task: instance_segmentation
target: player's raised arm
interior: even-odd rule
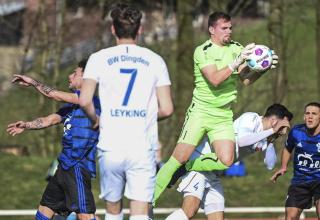
[[[49,86],[48,86],[41,82],[28,76],[24,75],[15,74],[12,83],[16,83],[19,85],[28,87],[31,86],[33,87],[39,92],[43,95],[49,98],[53,99],[57,101],[67,102],[69,103],[78,104],[78,98],[77,94],[69,92],[65,92],[57,90]]]
[[[14,136],[23,132],[26,130],[36,130],[41,129],[60,123],[62,119],[60,115],[56,114],[51,114],[45,117],[41,117],[34,119],[35,120],[24,122],[26,121],[19,121],[12,123],[7,126],[7,131],[10,135]]]
[[[251,54],[252,53],[252,49],[255,45],[256,44],[252,43],[243,48],[243,49],[239,55],[232,63],[221,69],[218,69],[216,65],[215,64],[211,64],[201,68],[201,72],[210,83],[214,86],[218,86],[230,76],[234,71],[238,71],[239,67],[244,63],[247,56]]]

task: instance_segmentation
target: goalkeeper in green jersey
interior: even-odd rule
[[[245,60],[253,51],[255,44],[249,44],[245,47],[231,39],[232,29],[232,25],[230,16],[222,12],[216,12],[209,15],[208,25],[208,29],[210,36],[208,40],[196,48],[194,54],[194,65],[195,87],[191,104],[187,111],[185,119],[179,139],[172,155],[159,171],[156,178],[156,183],[153,205],[167,186],[172,176],[177,169],[188,160],[195,148],[200,142],[205,134],[208,136],[210,144],[214,148],[215,154],[211,155],[214,162],[208,170],[222,170],[226,169],[233,163],[234,155],[234,146],[233,113],[231,109],[231,104],[236,100],[237,94],[236,83],[239,78],[245,85],[249,85],[260,77],[263,73],[250,72],[246,64]],[[277,63],[278,57],[273,53],[273,63],[271,68],[275,68]]]

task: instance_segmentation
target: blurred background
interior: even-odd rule
[[[55,127],[39,131],[29,131],[11,138],[6,132],[7,125],[18,120],[29,120],[55,112],[61,104],[49,100],[40,95],[35,90],[12,86],[10,82],[14,73],[21,73],[32,76],[50,86],[66,91],[68,87],[67,75],[72,72],[78,62],[92,53],[115,43],[110,31],[109,9],[112,4],[121,1],[101,0],[0,0],[0,125],[0,196],[0,209],[33,209],[37,207],[46,183],[45,176],[49,165],[61,150],[60,142],[62,127]],[[161,55],[167,63],[172,81],[172,87],[175,106],[175,113],[170,119],[160,122],[159,130],[163,161],[167,159],[172,152],[178,137],[186,109],[190,103],[193,89],[193,52],[196,46],[208,38],[207,27],[207,19],[209,14],[217,10],[225,11],[233,17],[233,39],[244,45],[253,42],[266,45],[273,49],[280,56],[280,63],[277,69],[268,72],[253,85],[245,88],[239,85],[238,102],[234,104],[235,118],[245,111],[253,111],[263,114],[267,106],[275,102],[285,104],[294,114],[293,124],[302,122],[304,105],[312,101],[320,101],[320,0],[152,0],[131,0],[135,5],[143,10],[143,34],[139,39],[140,45],[148,47]],[[227,207],[283,206],[291,175],[291,171],[276,184],[269,183],[269,178],[273,172],[265,169],[262,162],[264,156],[256,154],[245,161],[247,176],[241,177],[223,178]],[[171,188],[160,200],[159,207],[179,207],[182,197]],[[94,180],[94,190],[98,208],[104,208],[103,202],[98,199],[99,189],[98,180]],[[277,150],[280,154],[284,139],[277,141]],[[13,217],[9,219],[33,219],[29,217]],[[279,216],[279,213],[266,215]],[[0,220],[9,218],[0,216]]]

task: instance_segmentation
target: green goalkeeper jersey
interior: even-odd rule
[[[221,47],[215,44],[209,39],[204,43],[196,48],[194,55],[194,64],[195,84],[195,88],[193,92],[193,102],[194,102],[205,107],[213,107],[218,108],[226,105],[231,102],[235,101],[237,94],[236,85],[236,81],[238,77],[237,72],[235,72],[223,82],[219,86],[215,87],[207,80],[201,72],[201,69],[206,66],[211,64],[215,64],[218,70],[222,69],[232,62],[240,53],[243,47],[242,45],[236,42],[232,41],[227,45]]]

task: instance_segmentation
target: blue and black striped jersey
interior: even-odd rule
[[[286,144],[286,149],[290,152],[294,151],[294,157],[293,161],[294,171],[294,175],[292,179],[292,184],[297,184],[314,181],[320,181],[320,134],[314,136],[310,136],[307,132],[307,128],[305,124],[301,124],[293,127],[289,134]]]
[[[96,146],[98,141],[99,131],[92,129],[92,124],[91,122],[79,105],[68,103],[59,109],[57,113],[62,117],[62,121],[64,124],[64,133],[62,138],[62,142],[63,148],[58,158],[59,162],[63,169],[69,169],[77,164],[86,169],[90,172],[92,177],[95,177],[96,173],[95,155],[96,151]],[[94,97],[93,100],[97,115],[100,115],[100,105],[98,97]],[[75,91],[79,96],[80,92]]]

